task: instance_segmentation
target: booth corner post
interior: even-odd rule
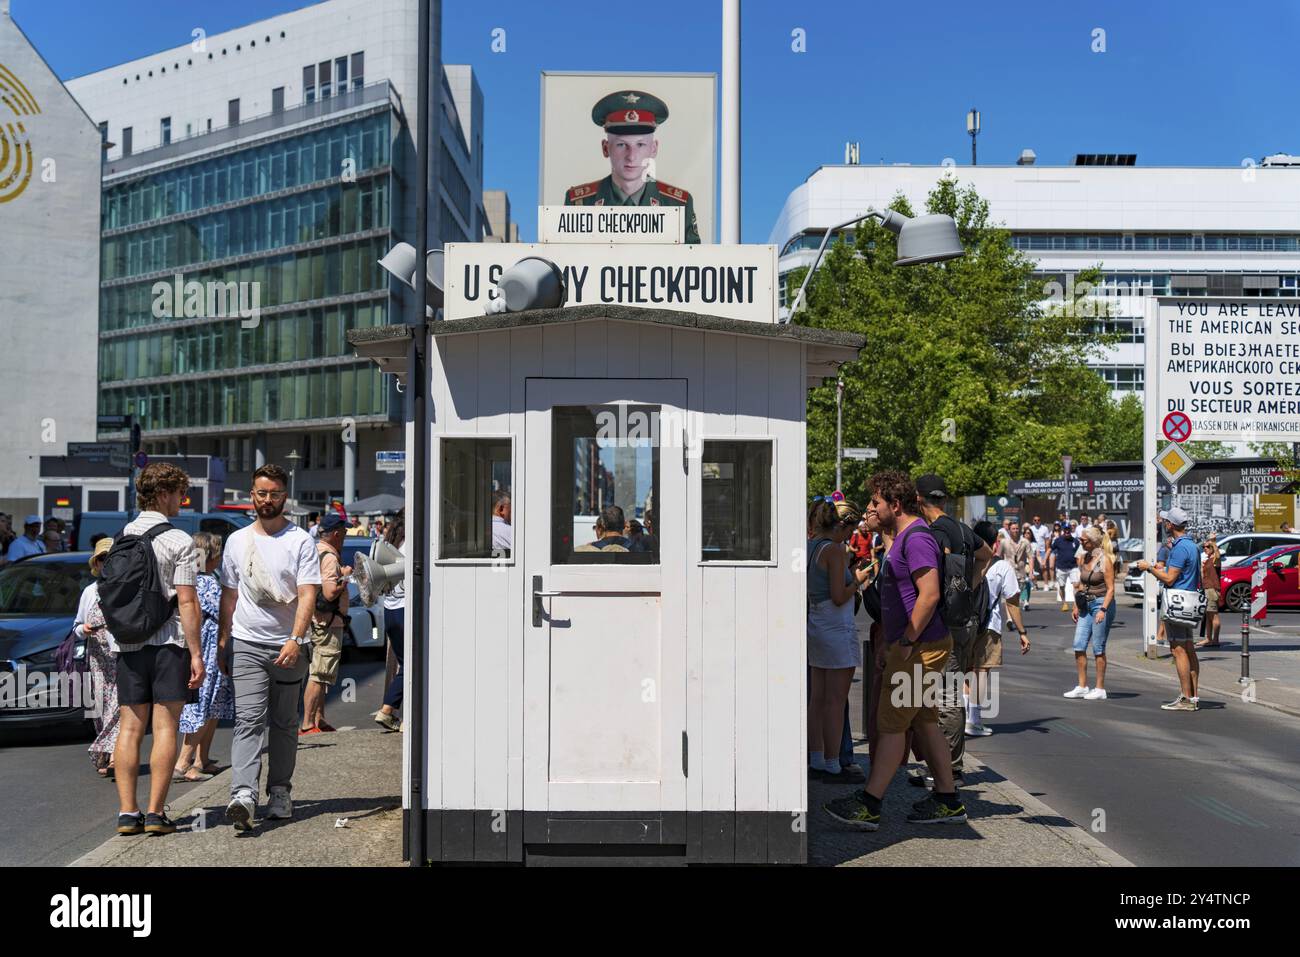
[[[428,389],[427,270],[426,255],[416,254],[414,283],[417,334],[412,337],[410,374],[414,446],[411,472],[413,513],[406,525],[411,538],[411,562],[412,590],[408,627],[411,638],[408,650],[409,701],[404,709],[410,736],[409,789],[406,842],[410,867],[424,867],[428,861],[425,807],[426,663],[428,596],[427,562],[428,558],[427,503],[429,469],[427,413]],[[418,187],[416,191],[416,228],[419,250],[428,249],[428,208],[430,156],[431,89],[440,95],[441,82],[431,83],[432,30],[441,26],[434,22],[432,0],[419,0],[418,77],[419,90],[416,137]]]

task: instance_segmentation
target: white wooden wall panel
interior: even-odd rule
[[[509,566],[477,566],[473,568],[477,629],[474,643],[476,651],[475,676],[475,808],[507,809],[508,805],[508,709],[507,698],[510,635],[522,626],[517,615],[509,614],[523,597],[519,577]],[[511,357],[511,332],[503,331],[465,338],[478,338],[477,395],[477,434],[485,436],[510,435]]]
[[[575,376],[596,378],[607,377],[607,330],[610,323],[606,320],[579,322],[575,329],[575,363],[574,372]]]
[[[698,521],[692,517],[699,515],[701,506],[698,476],[699,460],[695,459],[687,482],[686,567],[687,692],[687,728],[690,751],[687,786],[687,810],[696,811],[721,805],[705,803],[703,763],[705,733],[703,688],[704,681],[703,642],[704,631],[702,570],[696,560],[701,548],[701,533]],[[669,333],[668,353],[672,377],[687,379],[688,410],[702,417],[703,407],[704,333],[673,328]]]
[[[806,542],[806,443],[803,345],[774,343],[770,354],[769,381],[769,428],[777,443],[776,484],[777,567],[766,570],[769,584],[768,626],[769,634],[767,687],[768,697],[769,810],[807,811],[806,738],[806,577],[802,557]]]
[[[735,733],[737,811],[762,811],[768,809],[768,720],[767,695],[768,617],[767,613],[768,569],[760,567],[740,567],[735,569],[735,654],[734,661],[736,694]],[[736,407],[735,428],[737,437],[768,435],[769,353],[774,344],[764,340],[736,338]]]
[[[735,681],[736,629],[736,582],[738,570],[731,567],[705,566],[702,574],[704,715],[702,760],[704,779],[704,809],[709,810],[733,810],[736,806],[736,692]],[[703,425],[705,438],[734,435],[737,362],[736,341],[732,336],[704,334],[703,397]],[[699,527],[699,510],[691,515],[691,525]],[[690,558],[698,562],[698,545]],[[697,488],[700,480],[695,475],[691,484]]]

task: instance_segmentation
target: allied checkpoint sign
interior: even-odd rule
[[[1147,300],[1145,331],[1145,406],[1144,443],[1146,503],[1144,553],[1153,562],[1158,545],[1155,503],[1159,501],[1156,475],[1157,439],[1171,431],[1183,441],[1282,442],[1300,441],[1300,301],[1261,298],[1153,297]],[[1144,605],[1144,633],[1150,650],[1156,634],[1155,581],[1147,581]]]
[[[615,304],[692,312],[746,321],[776,323],[776,246],[766,245],[647,244],[632,232],[615,242],[599,243],[552,242],[543,244],[453,243],[445,245],[444,319],[451,320],[481,317],[497,294],[495,287],[503,271],[527,256],[543,257],[564,271],[568,294],[565,305]],[[629,216],[638,210],[627,208]]]
[[[1156,297],[1149,302],[1146,325],[1148,417],[1158,416],[1157,428],[1171,413],[1182,412],[1189,418],[1191,441],[1300,441],[1300,301],[1272,299],[1221,299]]]

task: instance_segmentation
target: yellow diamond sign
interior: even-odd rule
[[[1195,465],[1195,461],[1183,449],[1178,443],[1172,442],[1157,453],[1154,462],[1157,469],[1171,485],[1176,484],[1179,478]]]

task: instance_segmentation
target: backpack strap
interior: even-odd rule
[[[152,540],[167,531],[174,530],[174,526],[169,523],[165,522],[154,526],[139,535],[140,538],[152,542]]]

